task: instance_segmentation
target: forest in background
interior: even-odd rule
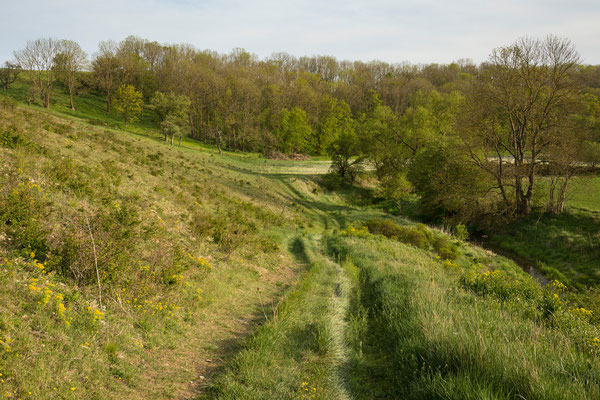
[[[36,102],[45,107],[51,106],[53,85],[57,83],[68,89],[71,109],[76,110],[78,93],[94,92],[105,96],[107,112],[118,113],[126,125],[146,113],[154,113],[156,126],[164,135],[166,141],[188,137],[231,151],[258,151],[269,157],[282,158],[299,153],[329,157],[339,180],[352,182],[365,167],[375,169],[381,195],[397,205],[413,193],[419,197],[422,214],[429,219],[471,223],[515,216],[528,215],[535,206],[556,214],[563,211],[569,183],[574,176],[595,172],[600,156],[600,66],[583,65],[572,42],[551,35],[543,39],[521,38],[513,44],[493,50],[487,62],[477,65],[467,59],[445,65],[390,64],[383,62],[340,61],[330,56],[295,57],[283,52],[262,60],[240,48],[226,54],[198,50],[187,44],[164,45],[131,35],[120,42],[101,41],[91,61],[75,41],[48,38],[28,42],[2,70],[0,79],[5,91],[22,70],[31,84],[27,96],[28,103]]]

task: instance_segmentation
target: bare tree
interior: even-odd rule
[[[121,85],[123,72],[117,55],[118,47],[117,43],[113,41],[101,41],[99,44],[99,50],[92,62],[92,68],[98,85],[106,94],[107,112],[111,112],[111,105],[113,96],[116,91]]]
[[[483,65],[477,81],[468,97],[467,106],[462,115],[461,131],[471,157],[475,164],[493,176],[507,208],[521,215],[529,214],[531,208],[531,201],[536,182],[536,169],[540,163],[556,154],[552,149],[560,146],[561,141],[571,139],[574,129],[570,115],[578,102],[579,88],[571,79],[570,74],[580,62],[577,52],[570,40],[548,35],[544,40],[521,38],[511,45],[494,50],[490,57],[489,62]],[[492,159],[488,158],[490,152],[496,156]]]
[[[44,107],[48,108],[50,103],[50,97],[55,77],[55,57],[60,48],[60,42],[53,38],[42,38],[32,41],[28,41],[25,48],[14,53],[16,59],[23,69],[30,71],[33,85],[37,86],[37,90]]]
[[[0,68],[0,83],[2,86],[4,92],[6,92],[11,84],[15,82],[20,72],[21,72],[21,68],[18,64],[6,61],[3,68]]]
[[[59,44],[59,52],[55,58],[55,66],[59,79],[61,79],[67,87],[69,92],[70,106],[73,111],[75,110],[73,99],[73,95],[77,79],[77,73],[86,67],[88,62],[86,53],[81,48],[78,43],[70,40],[61,40]]]

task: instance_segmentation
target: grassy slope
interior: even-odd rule
[[[0,339],[5,352],[0,360],[0,392],[8,397],[59,398],[188,398],[195,393],[207,398],[476,398],[594,398],[598,393],[598,344],[592,341],[597,329],[529,280],[514,264],[476,248],[462,245],[459,261],[443,263],[429,252],[380,238],[342,235],[337,229],[382,214],[377,210],[356,206],[359,194],[325,192],[314,179],[328,168],[326,162],[273,162],[251,155],[224,154],[186,141],[184,148],[168,148],[155,137],[87,125],[80,120],[19,108],[0,111],[0,129],[6,139],[0,151],[3,208],[24,220],[25,232],[10,233],[22,242],[38,237],[40,219],[50,256],[42,272],[38,255],[18,250],[14,240],[4,234],[0,272]],[[85,215],[101,250],[100,270],[113,272],[103,280],[105,315],[94,319],[94,308],[100,309],[94,279],[84,279],[93,260]],[[66,237],[74,240],[83,258],[59,274],[56,258]],[[496,282],[483,271],[495,268],[505,271]],[[16,195],[26,200],[24,209],[12,207]],[[73,276],[72,266],[81,266],[84,278]],[[238,338],[252,331],[252,335],[241,344]],[[339,264],[331,261],[326,254],[345,261]],[[53,290],[46,303],[45,287]],[[298,268],[307,269],[296,278]],[[64,319],[59,306],[65,304]],[[253,325],[265,321],[257,330]]]
[[[600,322],[600,247],[600,176],[584,176],[573,179],[565,211],[558,215],[541,214],[536,213],[505,227],[491,237],[494,245],[536,265],[538,269],[551,279],[557,279],[566,284],[577,288],[580,292],[570,297],[582,306],[593,310],[596,321]]]
[[[537,308],[515,292],[503,299],[497,285],[507,281],[506,276],[493,283],[484,275],[489,283],[482,298],[461,282],[466,270],[472,269],[474,274],[481,266],[457,267],[439,262],[425,252],[380,238],[363,239],[332,237],[329,242],[330,250],[349,259],[362,271],[357,284],[360,291],[353,308],[354,315],[366,315],[362,318],[355,318],[358,345],[350,368],[353,388],[357,399],[383,398],[442,399],[506,399],[517,398],[540,399],[596,399],[600,394],[599,366],[580,344],[598,332],[585,323],[558,312],[546,321]]]
[[[255,156],[217,155],[188,148],[169,148],[155,139],[97,127],[24,108],[0,111],[0,128],[6,139],[0,151],[3,218],[24,218],[23,231],[2,236],[0,277],[2,290],[0,336],[11,339],[12,344],[0,362],[1,390],[20,398],[30,391],[38,398],[124,398],[131,397],[158,398],[171,397],[188,388],[188,383],[216,363],[211,361],[230,346],[226,343],[248,330],[262,315],[262,303],[269,303],[293,281],[298,262],[287,252],[288,238],[304,220],[295,207],[294,183],[300,175],[323,167],[322,163],[305,163],[286,178],[280,163],[260,160]],[[88,215],[100,254],[100,272],[111,271],[102,281],[105,309],[100,309],[93,271],[93,254],[84,218]],[[58,259],[67,238],[74,240],[73,249],[84,259],[74,262],[79,278],[67,267],[61,275]],[[43,238],[53,258],[20,249],[32,236]],[[115,231],[114,219],[132,217],[125,233]],[[96,322],[87,307],[97,308],[106,314]],[[66,326],[57,308],[63,303],[71,326]],[[29,206],[15,209],[16,192]],[[37,279],[39,290],[28,288],[31,279]],[[46,304],[44,292],[46,287],[53,292]],[[46,263],[44,273],[36,266],[37,261]],[[179,308],[165,311],[165,303]],[[35,221],[42,221],[39,233]]]

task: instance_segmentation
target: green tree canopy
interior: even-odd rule
[[[114,99],[114,107],[117,112],[121,114],[126,126],[129,122],[137,120],[142,113],[143,103],[142,94],[132,85],[122,85],[115,94]]]
[[[282,149],[285,153],[302,152],[307,150],[308,141],[312,131],[310,126],[307,122],[306,112],[298,107],[293,107],[291,110],[285,109],[281,112],[281,120],[278,135]]]

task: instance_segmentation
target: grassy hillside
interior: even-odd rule
[[[255,154],[222,154],[191,141],[171,148],[142,121],[131,132],[97,122],[82,110],[72,116],[59,105],[48,111],[1,101],[0,112],[0,395],[9,398],[64,399],[213,398],[231,399],[300,398],[474,398],[594,399],[600,395],[600,333],[588,311],[566,303],[571,289],[555,283],[543,289],[511,261],[436,230],[401,219],[391,219],[379,209],[365,205],[369,189],[348,187],[330,192],[321,181],[329,165],[322,161],[289,162],[266,160]],[[97,97],[93,109],[106,121]]]
[[[210,359],[221,351],[219,343],[249,329],[250,322],[261,315],[262,304],[270,302],[293,281],[297,263],[287,251],[288,237],[307,220],[295,209],[293,185],[276,172],[276,178],[239,172],[265,163],[255,157],[223,156],[181,148],[172,149],[157,140],[102,128],[21,107],[0,110],[0,164],[3,172],[0,178],[1,263],[0,276],[2,293],[0,331],[6,351],[0,363],[2,391],[19,398],[30,392],[37,398],[123,398],[143,393],[145,398],[163,398],[187,389],[189,381],[197,377],[196,368],[207,368],[201,360]],[[182,354],[184,363],[166,356],[184,347],[187,353],[191,344],[197,353]],[[280,163],[266,162],[275,172]]]
[[[600,177],[592,175],[576,177],[572,180],[565,211],[557,215],[535,213],[510,224],[497,227],[496,232],[490,237],[492,247],[517,257],[534,266],[550,279],[556,279],[575,289],[569,296],[571,301],[593,311],[593,317],[596,322],[600,322],[600,265]]]
[[[124,129],[123,120],[116,112],[106,113],[106,101],[103,95],[88,87],[82,86],[79,90],[79,94],[74,99],[75,111],[71,110],[68,93],[67,89],[60,82],[55,82],[51,93],[50,108],[44,111],[68,117],[74,117],[85,120],[92,124],[115,128]],[[26,104],[31,83],[27,72],[23,72],[13,84],[9,88],[5,95],[16,100],[22,104]],[[130,124],[126,127],[127,131],[147,134],[155,130],[155,121],[156,117],[152,110],[146,109],[140,119]],[[32,108],[37,109],[42,109],[36,97],[32,104]],[[91,73],[83,72],[79,74],[85,82]]]

